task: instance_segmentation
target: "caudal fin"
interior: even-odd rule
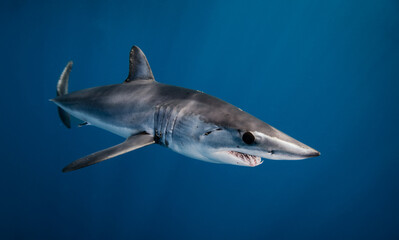
[[[68,94],[68,86],[69,76],[72,69],[73,63],[71,60],[66,66],[63,71],[58,81],[57,86],[56,93],[57,91],[57,96],[61,96],[67,94]],[[71,118],[69,114],[65,111],[62,108],[58,107],[58,111],[60,119],[67,128],[71,128]]]

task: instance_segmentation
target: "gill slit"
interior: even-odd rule
[[[180,110],[175,106],[171,103],[166,103],[156,106],[154,116],[154,136],[155,142],[161,145],[168,147],[172,143],[173,139],[174,128],[176,124]]]

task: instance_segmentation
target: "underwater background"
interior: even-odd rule
[[[226,1],[216,0],[186,1],[181,0],[160,1],[0,1],[1,92],[0,96],[1,158],[0,239],[399,239],[399,153],[399,0],[363,1],[334,0],[324,1]],[[299,161],[267,161],[255,168],[212,164],[188,158],[157,145],[152,145],[81,170],[64,174],[60,170],[73,160],[121,142],[122,138],[95,127],[65,129],[58,117],[56,106],[48,100],[54,97],[57,80],[67,62],[73,59],[74,65],[70,78],[70,91],[122,82],[128,74],[128,58],[131,45],[138,45],[146,54],[157,81],[203,91],[233,104],[322,153],[320,157]]]

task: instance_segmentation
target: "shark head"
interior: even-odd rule
[[[321,154],[314,149],[290,137],[265,123],[265,128],[269,128],[269,131],[262,131],[262,129],[254,130],[248,130],[244,127],[239,129],[227,128],[218,127],[199,136],[199,144],[202,145],[202,154],[207,158],[212,161],[229,164],[245,166],[256,166],[262,163],[262,158],[277,160],[298,160],[318,156]]]
[[[219,163],[253,167],[262,164],[262,158],[277,160],[297,160],[315,157],[321,155],[318,151],[300,142],[253,116],[232,105],[222,102],[218,103],[225,106],[220,107],[215,99],[213,99],[213,108],[217,108],[217,111],[213,111],[203,112],[197,115],[191,113],[180,119],[174,130],[174,140],[180,139],[171,147],[176,151],[187,156],[198,159],[215,163]],[[193,109],[199,110],[203,107],[197,104]]]

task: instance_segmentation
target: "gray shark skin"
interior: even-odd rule
[[[298,141],[236,107],[224,101],[199,91],[163,84],[155,81],[151,69],[143,52],[137,47],[133,45],[130,55],[129,77],[122,83],[86,89],[70,93],[65,89],[57,89],[58,96],[51,100],[61,108],[60,116],[66,126],[70,126],[69,114],[89,124],[104,129],[127,139],[125,142],[77,160],[64,168],[64,172],[70,171],[85,167],[150,144],[157,143],[189,157],[209,162],[229,164],[244,166],[256,166],[262,163],[261,158],[280,160],[294,160],[303,159],[321,155],[318,151]],[[69,74],[73,63],[69,63],[61,76],[58,85],[67,89]]]

